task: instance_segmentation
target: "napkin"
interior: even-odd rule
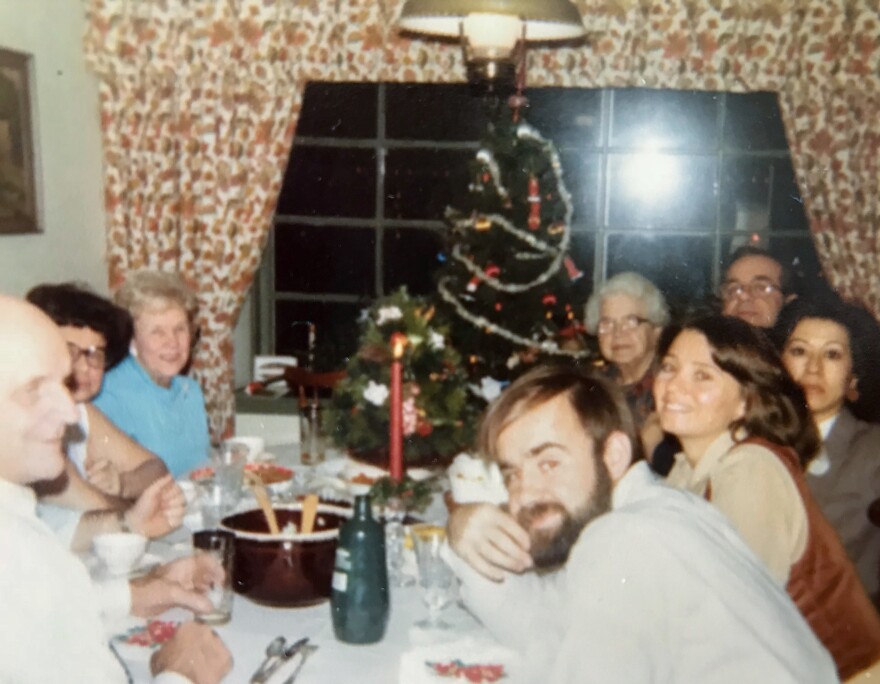
[[[499,504],[507,503],[508,493],[504,484],[502,476],[496,463],[489,463],[479,458],[475,458],[465,453],[460,453],[454,460],[448,470],[448,474],[452,493],[455,502],[462,504],[484,502]]]
[[[486,632],[442,643],[412,647],[401,656],[399,675],[399,684],[435,684],[463,682],[500,682],[504,684],[522,684],[522,665],[516,652],[498,644]]]

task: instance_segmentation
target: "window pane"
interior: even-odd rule
[[[768,250],[773,256],[792,269],[793,285],[796,292],[807,295],[820,291],[826,285],[812,239],[808,236],[800,237],[780,237],[776,238],[759,235],[756,241],[754,232],[723,237],[721,243],[722,264],[726,261],[726,257],[739,247],[749,244],[756,245]]]
[[[375,260],[375,234],[372,229],[350,228],[323,226],[318,227],[280,224],[276,226],[275,241],[275,252],[276,290],[284,292],[361,294],[370,296],[373,292]]]
[[[318,371],[343,368],[348,358],[356,350],[359,336],[359,314],[368,304],[331,303],[300,301],[277,301],[275,306],[276,322],[275,335],[276,353],[283,355],[295,355],[302,360],[307,349],[307,328],[301,322],[313,322],[316,326],[316,345],[315,366]]]
[[[372,217],[375,211],[376,163],[374,150],[326,148],[294,144],[279,199],[277,213],[284,215]]]
[[[485,135],[487,123],[486,100],[472,94],[465,84],[386,84],[386,137],[390,139],[454,141],[478,141]]]
[[[599,192],[601,163],[599,154],[573,151],[559,153],[564,173],[563,178],[574,205],[574,215],[573,222],[583,227],[593,228],[599,225]]]
[[[447,206],[465,195],[469,182],[469,166],[474,156],[474,152],[463,150],[459,151],[428,149],[398,149],[389,151],[386,160],[385,217],[399,219],[441,219]]]
[[[679,229],[690,228],[710,229],[715,223],[715,178],[716,158],[711,156],[668,155],[649,153],[609,155],[609,194],[608,225],[617,228],[663,226]]]
[[[377,85],[361,83],[331,83],[311,82],[306,86],[302,108],[297,124],[297,135],[305,136],[347,138],[376,138],[377,104]]]
[[[530,105],[523,111],[525,120],[537,128],[543,136],[549,138],[559,147],[595,147],[601,143],[601,90],[568,88],[533,88],[526,92]]]
[[[383,248],[384,268],[384,290],[388,293],[402,286],[407,286],[409,293],[415,295],[430,294],[436,291],[432,275],[441,264],[440,255],[443,250],[443,237],[440,231],[413,229],[384,230]]]
[[[711,292],[713,248],[713,241],[710,237],[688,236],[638,235],[609,235],[607,245],[607,273],[609,277],[624,271],[636,271],[655,284],[664,294],[671,308],[679,312],[704,304]]]
[[[808,231],[809,227],[790,159],[776,159],[745,157],[733,157],[724,159],[722,178],[721,229],[761,232],[765,231],[796,230]]]
[[[726,97],[727,105],[724,129],[724,145],[728,148],[753,150],[788,149],[784,128],[775,93],[758,93],[738,94],[728,93]]]
[[[631,146],[649,149],[715,148],[717,143],[717,107],[719,94],[710,92],[659,90],[643,89],[619,89],[613,91],[611,129],[611,145],[616,146]]]

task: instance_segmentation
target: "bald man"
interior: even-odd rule
[[[62,443],[66,426],[76,420],[75,408],[65,383],[72,367],[68,348],[55,325],[34,306],[0,294],[0,613],[0,682],[23,684],[53,682],[126,683],[127,675],[107,646],[101,611],[108,616],[125,604],[135,615],[148,616],[178,604],[198,611],[211,609],[203,591],[217,569],[186,559],[164,566],[146,578],[130,582],[119,580],[98,592],[82,563],[70,553],[37,516],[35,495],[28,485],[60,476],[65,464]],[[204,626],[187,622],[153,660],[155,682],[166,684],[214,684],[232,668],[229,653],[216,634]]]

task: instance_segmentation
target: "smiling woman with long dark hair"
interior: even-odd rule
[[[880,621],[837,536],[809,492],[802,468],[818,451],[820,442],[802,390],[787,373],[769,339],[739,319],[712,315],[685,325],[664,350],[654,386],[655,400],[663,429],[677,437],[683,447],[668,478],[669,483],[705,497],[725,514],[770,572],[786,589],[833,657],[843,680],[880,660]]]

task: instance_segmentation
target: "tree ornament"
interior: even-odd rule
[[[549,235],[557,235],[562,234],[565,230],[565,225],[561,223],[557,222],[552,224],[547,231]]]
[[[539,185],[536,177],[533,174],[528,181],[528,200],[530,207],[528,221],[528,226],[530,230],[535,231],[540,227],[541,198],[539,192]]]
[[[585,275],[581,270],[577,268],[572,258],[567,256],[562,260],[568,274],[569,279],[573,282],[579,279]]]
[[[547,293],[542,297],[542,302],[545,306],[550,307],[554,306],[557,302],[557,297],[551,293]]]
[[[491,278],[495,278],[500,275],[501,271],[500,267],[494,264],[490,264],[485,268],[484,272],[486,276]]]
[[[484,216],[481,216],[474,221],[474,230],[481,232],[487,231],[492,227],[492,223],[489,219]]]

